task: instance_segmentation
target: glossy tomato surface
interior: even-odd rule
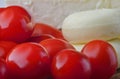
[[[0,13],[6,9],[4,8],[0,8]]]
[[[66,49],[62,51],[57,54],[54,58],[52,64],[52,68],[51,66],[52,70],[52,73],[54,77],[54,79],[90,79],[91,71],[90,63],[86,56],[82,54],[81,54],[78,52],[74,50]]]
[[[46,39],[51,39],[56,38],[51,35],[47,34],[43,34],[39,36],[33,36],[26,40],[26,42],[34,42],[38,43]]]
[[[6,57],[10,51],[10,49],[11,51],[13,47],[14,48],[17,44],[17,43],[10,41],[0,41],[0,58],[6,59]]]
[[[8,75],[8,79],[44,79],[48,78],[48,77],[50,74],[49,57],[47,53],[42,46],[41,46],[36,43],[22,43],[24,44],[17,45],[11,52],[6,59],[7,66],[9,70]]]
[[[59,52],[64,49],[74,49],[74,48],[71,44],[64,40],[55,38],[56,39],[47,39],[40,42],[40,43],[48,52],[49,57],[50,55],[51,61],[55,55]]]
[[[116,72],[117,66],[117,62],[118,64],[116,53],[113,47],[108,43],[104,41],[100,40],[94,40],[85,45],[85,47],[83,47],[82,52],[84,54],[89,58],[91,64],[92,70],[92,74],[91,79],[110,79],[110,77]]]
[[[64,38],[61,31],[54,27],[46,24],[41,23],[37,23],[36,25],[35,23],[34,30],[32,36],[38,36],[42,34],[49,34],[55,37],[56,38],[64,39]]]
[[[5,40],[9,41],[22,42],[29,38],[30,37],[32,33],[32,29],[29,24],[28,18],[24,17],[22,14],[21,15],[19,11],[15,10],[13,10],[8,8],[6,9],[2,12],[0,14],[0,40]]]
[[[16,11],[25,17],[27,17],[30,21],[31,19],[31,15],[30,15],[28,11],[27,13],[27,10],[21,6],[15,5],[11,5],[13,6],[8,6],[7,9],[12,9],[10,10]]]
[[[6,79],[6,75],[8,70],[7,71],[6,62],[2,59],[0,57],[0,79]]]

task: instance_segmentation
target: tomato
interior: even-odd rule
[[[69,43],[64,40],[55,38],[56,39],[47,39],[40,42],[40,43],[44,48],[45,46],[46,51],[47,50],[51,60],[52,60],[55,55],[60,51],[64,49],[74,49],[74,47]]]
[[[0,40],[12,41],[17,42],[22,42],[29,38],[31,35],[33,30],[30,26],[27,19],[21,14],[16,10],[14,10],[7,8],[9,9],[5,9],[0,15]]]
[[[91,79],[110,79],[110,78],[116,71],[118,63],[117,59],[116,52],[112,46],[108,43],[102,40],[95,40],[91,41],[84,46],[81,52],[87,56],[90,61],[92,69],[92,74]]]
[[[91,68],[90,63],[86,56],[74,50],[66,49],[62,51],[61,51],[53,58],[51,70],[52,70],[52,73],[54,77],[54,79],[90,79],[91,72]]]
[[[0,58],[0,79],[6,79],[7,69],[6,62]]]
[[[4,8],[0,8],[0,13],[4,11],[6,9]]]
[[[34,42],[38,43],[46,39],[49,39],[56,38],[51,35],[47,34],[43,34],[39,36],[30,37],[30,38],[25,41],[28,42]]]
[[[9,71],[8,74],[8,79],[43,79],[49,76],[50,74],[50,68],[49,63],[50,65],[49,58],[49,57],[45,49],[40,45],[36,43],[24,43],[17,45],[11,52],[7,57],[6,59],[6,63]]]
[[[32,36],[38,36],[44,34],[49,34],[55,37],[56,38],[64,39],[64,38],[61,31],[56,28],[46,24],[41,23],[37,23],[36,25],[35,23],[34,30]]]
[[[15,11],[16,11],[22,15],[23,15],[29,19],[30,20],[31,20],[31,16],[27,11],[26,9],[21,6],[15,5],[11,6],[8,6],[7,8],[12,10]]]
[[[0,58],[4,58],[5,59],[7,55],[10,51],[11,49],[12,51],[12,47],[13,49],[17,44],[17,43],[10,41],[0,41]]]

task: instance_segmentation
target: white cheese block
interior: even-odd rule
[[[70,14],[83,10],[93,9],[98,8],[109,8],[113,7],[115,8],[120,6],[120,4],[119,0],[5,0],[6,4],[9,5],[20,5],[26,8],[31,14],[33,18],[33,21],[36,22],[41,22],[45,23],[58,27],[60,27],[62,22],[65,18],[67,16]]]
[[[65,38],[72,43],[85,43],[95,39],[108,40],[115,39],[113,38],[118,38],[120,35],[120,9],[98,9],[100,10],[95,10],[85,11],[77,12],[70,15],[64,20],[62,27],[62,31]]]

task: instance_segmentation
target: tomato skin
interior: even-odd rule
[[[13,49],[17,44],[17,43],[10,41],[0,41],[0,58],[6,59],[6,57],[9,53],[11,49],[12,51],[12,47]]]
[[[8,6],[7,9],[12,9],[10,10],[16,11],[22,15],[26,16],[26,18],[27,16],[30,21],[31,19],[31,17],[29,13],[28,13],[26,9],[21,6],[15,5],[11,5],[13,6]]]
[[[0,13],[4,11],[6,8],[0,8]]]
[[[10,9],[5,9],[0,15],[0,40],[11,41],[18,42],[22,42],[29,38],[31,35],[33,30],[34,29],[30,28],[28,21],[25,17],[22,16],[24,15],[22,15],[16,11],[14,11]]]
[[[51,35],[47,34],[43,34],[39,36],[30,37],[29,40],[28,38],[26,42],[34,42],[38,43],[46,39],[51,39],[56,38]]]
[[[17,45],[11,52],[7,57],[6,60],[7,66],[9,71],[8,72],[8,79],[44,79],[45,76],[45,78],[48,77],[50,74],[50,68],[49,63],[50,65],[49,58],[49,57],[47,53],[42,46],[36,43],[22,43],[24,44]]]
[[[90,79],[91,72],[91,68],[90,63],[86,56],[74,50],[68,49],[67,49],[60,51],[53,59],[52,64],[52,68],[51,66],[53,77],[54,75],[54,79]]]
[[[64,38],[61,31],[56,28],[46,24],[40,23],[36,23],[34,27],[34,30],[32,36],[38,36],[44,34],[49,34],[55,37],[56,38],[64,39]]]
[[[64,49],[75,49],[73,46],[64,40],[55,38],[56,39],[47,39],[40,42],[41,45],[47,50],[51,60],[52,62],[53,57],[60,51]]]
[[[94,40],[86,44],[83,48],[81,52],[86,55],[89,59],[91,64],[92,70],[92,74],[91,79],[110,79],[110,78],[116,71],[118,63],[116,53],[113,47],[108,43],[104,41],[100,40]]]
[[[0,79],[6,79],[6,75],[8,70],[7,69],[6,62],[2,59],[0,57]]]

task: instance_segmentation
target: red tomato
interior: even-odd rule
[[[31,16],[30,15],[27,11],[26,9],[21,6],[13,5],[15,6],[8,6],[7,8],[12,10],[15,11],[16,11],[22,15],[23,15],[29,19],[30,20],[31,20]]]
[[[69,43],[64,40],[55,38],[56,39],[47,39],[40,42],[40,43],[44,48],[45,46],[45,48],[48,52],[49,55],[51,59],[52,60],[55,55],[60,51],[64,49],[74,49],[74,47]]]
[[[88,57],[91,63],[92,70],[92,74],[91,79],[110,79],[110,78],[116,71],[118,63],[116,53],[113,47],[108,43],[104,41],[100,40],[94,40],[85,45],[85,47],[83,47],[82,52],[84,54]]]
[[[6,8],[0,8],[0,13],[4,11]]]
[[[26,42],[37,42],[38,43],[46,39],[49,39],[52,38],[50,39],[54,38],[56,38],[51,35],[47,34],[43,34],[39,36],[30,37]]]
[[[5,59],[7,55],[10,51],[11,49],[17,45],[15,42],[9,41],[0,41],[0,57]]]
[[[14,10],[7,8],[9,9],[5,9],[0,15],[0,40],[5,40],[9,41],[22,42],[29,38],[30,37],[32,33],[32,29],[29,25],[28,20],[24,17],[22,16],[24,15],[20,14],[17,10],[12,11]]]
[[[45,76],[45,78],[48,77],[50,74],[50,68],[49,63],[50,65],[49,58],[49,57],[47,53],[42,46],[36,43],[22,43],[24,44],[17,45],[11,52],[6,59],[7,66],[9,70],[8,79],[44,79]]]
[[[52,71],[54,78],[55,79],[90,79],[91,71],[90,63],[86,56],[82,54],[81,54],[78,52],[74,50],[66,49],[60,52],[53,58],[52,65]]]
[[[5,61],[0,58],[0,79],[6,79],[7,69],[7,67]]]
[[[61,31],[56,28],[49,25],[47,25],[42,23],[38,23],[34,26],[34,30],[32,36],[38,36],[44,34],[49,34],[57,38],[64,39],[64,38]]]

